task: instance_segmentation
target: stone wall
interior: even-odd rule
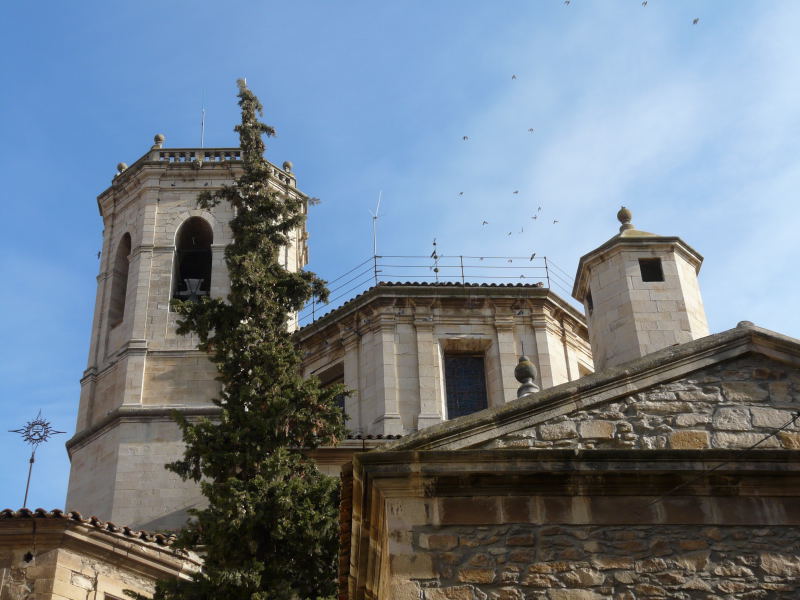
[[[557,417],[531,428],[510,434],[487,443],[484,448],[609,448],[662,449],[749,448],[756,444],[758,449],[779,448],[800,449],[800,420],[795,424],[790,423],[800,407],[800,372],[760,356],[750,356],[714,366],[682,380],[659,385],[640,393],[584,410]],[[776,430],[785,426],[777,435]]]
[[[796,551],[800,544],[800,527],[660,526],[564,526],[501,525],[497,526],[421,528],[414,532],[414,546],[418,555],[429,557],[434,577],[417,579],[406,587],[407,597],[422,600],[595,600],[634,600],[647,598],[702,599],[726,599],[797,598],[800,593],[800,559]]]

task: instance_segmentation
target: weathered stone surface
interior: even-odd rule
[[[770,553],[761,553],[760,560],[760,565],[762,569],[770,575],[792,577],[796,577],[800,576],[800,557],[788,554]]]
[[[544,440],[556,440],[576,438],[577,434],[576,428],[574,422],[569,421],[559,423],[547,424],[540,426],[540,437]]]
[[[692,430],[673,431],[669,436],[669,444],[671,448],[680,449],[700,449],[710,447],[710,437],[708,431]]]
[[[580,437],[586,439],[613,439],[616,427],[616,426],[613,422],[604,420],[592,420],[588,421],[585,421],[580,424]]]
[[[601,596],[594,592],[589,590],[565,589],[558,589],[556,590],[548,590],[548,596],[549,600],[601,600]]]
[[[787,449],[800,449],[800,433],[794,433],[782,431],[777,434],[777,436],[782,446]]]
[[[715,432],[713,435],[713,446],[720,448],[750,448],[758,444],[757,448],[775,448],[780,447],[780,442],[774,437],[768,437],[769,434],[757,433],[739,433]]]
[[[752,418],[752,422],[754,426],[778,429],[784,427],[793,420],[793,414],[789,411],[776,409],[765,407],[751,407]],[[793,425],[789,425],[788,429],[797,429]]]
[[[744,404],[752,402],[762,402],[768,399],[769,395],[767,390],[757,383],[746,381],[738,381],[736,382],[726,382],[722,383],[722,391],[725,398],[728,402],[739,404]]]
[[[706,414],[696,414],[692,413],[690,414],[685,414],[677,415],[675,419],[675,425],[678,427],[693,427],[700,425],[711,423],[711,417]]]
[[[713,419],[713,425],[715,429],[726,431],[745,431],[750,430],[752,426],[750,418],[750,412],[746,408],[732,407],[721,407],[714,412]]]

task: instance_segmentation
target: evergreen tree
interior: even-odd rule
[[[156,599],[285,600],[328,598],[335,596],[338,540],[338,481],[321,474],[303,451],[338,442],[344,434],[343,417],[335,399],[343,390],[338,387],[322,389],[317,379],[302,379],[299,354],[287,329],[287,315],[300,309],[311,296],[326,299],[325,283],[308,271],[290,272],[277,261],[281,250],[303,223],[302,201],[268,189],[269,165],[264,158],[264,136],[274,136],[274,129],[259,121],[263,105],[240,79],[238,96],[242,119],[238,127],[244,172],[233,184],[200,196],[198,205],[207,209],[221,202],[230,202],[236,215],[230,223],[234,241],[224,251],[231,285],[227,300],[203,298],[201,302],[178,302],[175,309],[180,313],[179,334],[197,333],[202,348],[218,368],[223,391],[214,402],[222,409],[218,419],[193,422],[178,418],[186,448],[184,458],[167,466],[186,480],[198,481],[209,507],[191,512],[194,517],[178,537],[178,547],[201,549],[205,568],[190,581],[163,581],[157,586]]]

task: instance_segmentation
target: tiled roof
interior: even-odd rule
[[[347,435],[347,439],[358,440],[397,440],[403,437],[401,434],[386,434],[388,435],[378,434],[374,435],[370,434],[365,435],[348,433]]]
[[[99,530],[124,536],[149,543],[153,543],[163,546],[171,546],[177,537],[173,534],[167,535],[160,533],[136,530],[126,526],[121,527],[109,521],[103,521],[93,516],[85,519],[78,511],[65,511],[58,509],[47,511],[41,508],[33,510],[22,508],[16,511],[8,509],[0,510],[0,520],[15,519],[56,519],[79,523]]]

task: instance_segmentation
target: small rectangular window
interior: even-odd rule
[[[446,354],[444,358],[447,407],[447,418],[451,419],[485,409],[488,405],[486,387],[484,359],[483,355],[451,354]]]
[[[664,281],[664,277],[660,258],[650,258],[646,259],[639,259],[640,271],[641,271],[642,281],[647,282],[660,282]]]

